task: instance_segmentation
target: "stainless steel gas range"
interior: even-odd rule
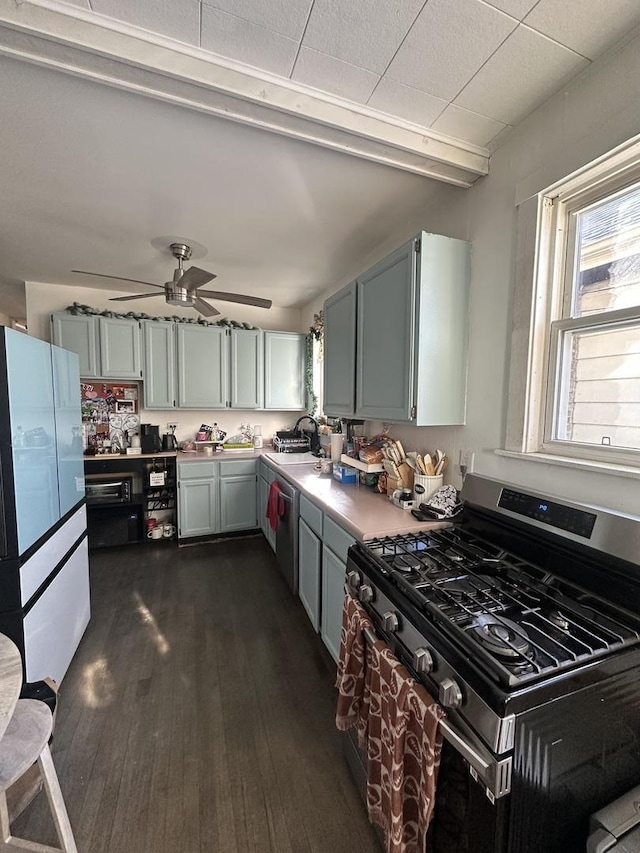
[[[640,782],[640,521],[470,474],[463,490],[465,509],[461,523],[432,532],[370,540],[350,548],[346,580],[372,617],[377,633],[448,711],[443,725],[444,747],[428,850],[437,853],[583,853],[588,837],[588,816]],[[354,741],[348,742],[353,767],[358,763]]]

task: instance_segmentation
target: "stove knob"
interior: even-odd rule
[[[425,648],[419,648],[414,652],[413,661],[414,668],[418,674],[428,674],[432,672],[434,664],[431,653]]]
[[[442,706],[446,708],[455,709],[460,707],[462,703],[462,693],[460,688],[456,681],[447,677],[441,683],[439,689],[439,700]]]
[[[350,588],[354,590],[358,590],[362,583],[362,579],[360,573],[352,569],[347,575],[347,581]]]
[[[389,611],[384,613],[382,617],[382,626],[384,630],[390,633],[395,633],[399,627],[399,623],[397,615],[393,611]]]
[[[372,586],[365,584],[359,587],[358,594],[359,599],[362,603],[366,603],[372,601],[374,596],[374,592]]]

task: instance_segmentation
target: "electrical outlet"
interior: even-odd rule
[[[459,464],[461,472],[463,476],[473,472],[474,464],[474,455],[473,451],[467,450],[461,450],[459,457]]]
[[[166,426],[168,430],[174,432],[178,428],[179,424],[175,422],[171,422],[166,424]]]

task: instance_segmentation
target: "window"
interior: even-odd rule
[[[549,454],[640,467],[640,146],[636,140],[538,195],[536,202],[538,217],[533,295],[529,290],[530,319],[525,382],[518,380],[518,365],[513,369],[517,381],[510,386],[522,389],[519,433],[510,449]],[[517,409],[510,400],[510,418]]]

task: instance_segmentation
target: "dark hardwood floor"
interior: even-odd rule
[[[181,548],[165,543],[98,551],[91,555],[92,621],[60,689],[58,716],[52,750],[80,853],[318,853],[379,853],[377,842],[343,760],[334,721],[334,667],[301,606],[278,572],[272,552],[261,537]],[[16,822],[14,831],[44,843],[56,840],[41,795]]]

